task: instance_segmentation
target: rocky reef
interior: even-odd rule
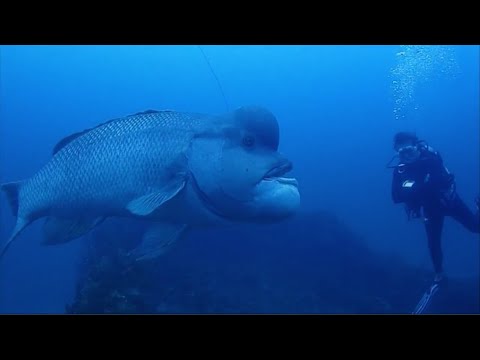
[[[157,260],[144,263],[132,263],[127,254],[139,243],[146,224],[114,220],[110,221],[90,235],[79,271],[76,297],[66,308],[66,313],[183,313],[207,314],[240,313],[389,314],[410,313],[431,281],[431,273],[411,267],[396,258],[374,253],[349,227],[330,213],[320,212],[308,214],[300,214],[291,220],[273,225],[244,225],[226,229],[196,230]],[[432,313],[479,313],[479,287],[477,278],[469,280],[449,279],[448,285],[440,291],[428,311]]]

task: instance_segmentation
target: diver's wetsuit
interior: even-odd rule
[[[436,274],[443,272],[442,263],[441,236],[445,216],[450,216],[460,223],[471,232],[480,233],[480,213],[474,214],[465,204],[456,192],[454,176],[447,170],[439,153],[435,151],[431,147],[425,146],[421,148],[420,158],[413,163],[396,165],[393,172],[392,195],[393,203],[405,203],[408,215],[419,218],[422,207],[430,253]]]

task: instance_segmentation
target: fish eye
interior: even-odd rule
[[[253,136],[249,135],[246,135],[243,139],[243,144],[247,147],[251,147],[255,144],[255,140]]]

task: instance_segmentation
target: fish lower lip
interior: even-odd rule
[[[298,181],[294,178],[276,177],[268,177],[263,179],[265,181],[276,181],[283,184],[292,185],[298,187]]]
[[[292,162],[288,161],[279,166],[276,167],[270,170],[265,174],[264,179],[272,178],[276,178],[281,176],[287,173],[292,170]]]

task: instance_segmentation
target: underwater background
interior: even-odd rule
[[[395,131],[411,130],[440,152],[449,170],[456,175],[458,193],[473,211],[475,196],[480,194],[479,46],[402,45],[232,46],[61,46],[0,46],[0,183],[28,178],[50,159],[53,147],[63,137],[114,118],[150,109],[167,109],[218,114],[249,104],[263,105],[275,114],[280,126],[280,151],[292,160],[301,195],[301,210],[294,218],[273,225],[241,225],[229,229],[196,230],[156,262],[135,269],[124,267],[121,250],[134,246],[142,232],[141,224],[112,219],[82,238],[54,247],[40,246],[41,222],[34,223],[22,233],[0,264],[0,313],[410,313],[434,276],[422,221],[407,221],[403,207],[392,203],[390,192],[392,172],[385,166],[394,154],[391,144]],[[447,217],[442,240],[445,269],[450,283],[428,310],[432,313],[479,313],[480,238]],[[15,222],[3,193],[0,203],[0,243],[6,241]]]

